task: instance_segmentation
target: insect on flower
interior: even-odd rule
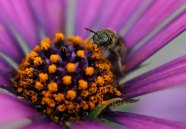
[[[125,44],[123,39],[113,30],[105,28],[100,30],[96,32],[90,29],[86,28],[85,29],[93,33],[95,34],[89,39],[91,40],[92,38],[93,42],[93,43],[97,44],[100,49],[102,54],[109,60],[114,60],[115,64],[113,65],[112,70],[114,71],[119,75],[123,73],[122,70],[122,66],[121,61],[125,56],[127,51],[126,50]]]

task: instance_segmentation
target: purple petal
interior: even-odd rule
[[[185,56],[173,61],[153,70],[142,75],[130,81],[125,84],[123,84],[123,88],[121,90],[121,91],[124,95],[124,98],[129,98],[134,97],[152,92],[159,90],[176,86],[179,86],[183,84],[186,84],[186,56]],[[121,86],[122,87],[122,84]]]
[[[103,1],[105,0],[99,1],[101,0],[88,0],[90,1],[84,0],[80,0],[82,1],[78,1],[76,4],[75,21],[75,35],[79,35],[83,37],[84,39],[87,33],[88,33],[84,28],[86,27],[92,29],[94,29],[89,27],[92,27],[92,24],[96,24],[98,17],[99,11],[100,13],[105,2]]]
[[[46,35],[50,37],[53,37],[56,32],[64,32],[65,23],[66,5],[66,1],[64,0],[54,0],[51,2],[47,0],[41,0],[37,1],[29,0],[28,3],[29,4],[33,14],[33,16],[35,19],[39,27],[40,25],[44,30],[45,33],[46,31]]]
[[[0,93],[0,103],[1,101],[0,108],[0,124],[2,124],[6,122],[9,122],[14,121],[19,119],[30,118],[35,118],[38,114],[36,110],[31,107],[23,101],[20,100],[12,96],[6,94]]]
[[[0,51],[2,52],[13,59],[14,61],[19,62],[21,61],[21,57],[25,56],[24,55],[23,50],[21,50],[21,48],[17,42],[10,34],[2,24],[0,24],[0,43],[1,43],[0,47]]]
[[[23,38],[28,44],[32,49],[38,41],[38,33],[36,32],[36,28],[35,23],[33,19],[32,15],[27,4],[25,0],[20,0],[19,2],[13,1],[11,1],[11,3],[8,1],[0,1],[1,12],[0,15],[0,20],[3,21],[3,22],[8,29],[9,27],[11,31],[13,31],[12,28],[15,28],[17,31]],[[17,33],[15,32],[9,32],[12,33]]]
[[[177,36],[184,31],[185,31],[186,27],[186,14],[185,12],[181,14],[173,21],[173,22],[166,27],[160,32],[151,39],[148,42],[144,43],[144,45],[138,49],[131,55],[126,59],[125,63],[126,71],[124,72],[128,72],[133,69],[153,54],[160,49],[165,45],[168,43]]]
[[[122,1],[118,0],[113,1],[101,0],[103,1],[95,0],[88,1],[84,0],[82,0],[77,2],[76,9],[77,10],[75,14],[75,34],[77,34],[83,37],[88,36],[85,34],[90,33],[83,29],[86,27],[92,29],[96,28],[100,29],[105,27],[106,28],[110,28],[116,30],[114,31],[119,31],[125,24],[128,20],[138,8],[140,5],[144,4],[145,1],[143,0],[144,1],[139,0],[135,2],[132,2],[129,0]]]
[[[71,123],[71,128],[74,129],[85,129],[83,128],[92,129],[111,129],[111,127],[109,127],[101,123],[94,121],[85,121],[85,122]]]
[[[186,3],[185,0],[178,0],[180,1],[174,0],[168,0],[170,1],[164,0],[160,0],[162,1],[155,1],[155,3],[147,10],[145,12],[140,18],[140,19],[137,20],[136,24],[132,26],[132,27],[124,37],[125,37],[125,41],[127,42],[127,48],[131,48],[134,45],[141,39],[155,28],[175,12],[182,6]]]
[[[114,113],[106,115],[106,117],[107,119],[123,125],[129,127],[133,129],[185,129],[186,127],[186,125],[184,124],[171,121],[160,119],[152,117],[141,115],[129,113],[121,112],[118,112]]]
[[[65,129],[65,126],[63,125],[56,124],[52,122],[49,120],[48,120],[44,119],[46,120],[41,120],[31,124],[21,129]]]

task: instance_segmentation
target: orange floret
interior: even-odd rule
[[[35,88],[38,90],[42,90],[44,86],[44,85],[37,81],[35,84]]]
[[[41,45],[41,49],[44,50],[48,50],[48,49],[50,46],[50,39],[48,38],[46,38],[40,42]]]
[[[57,67],[53,64],[51,65],[49,65],[48,70],[50,74],[55,73],[57,69]]]
[[[54,63],[58,62],[59,58],[57,54],[52,54],[50,57],[50,61]]]
[[[94,68],[92,67],[87,67],[85,70],[85,74],[89,76],[92,76],[94,72]]]
[[[57,83],[53,82],[52,82],[48,84],[48,90],[51,92],[56,92],[58,90],[58,86]]]
[[[96,83],[100,86],[102,86],[104,83],[104,79],[100,76],[98,76],[96,80]]]
[[[56,33],[55,35],[54,42],[57,42],[61,40],[64,40],[64,34],[62,33]]]
[[[48,74],[40,73],[39,76],[40,82],[41,82],[45,83],[48,79]]]
[[[62,78],[63,84],[68,85],[70,85],[72,82],[72,77],[70,76],[65,76]]]
[[[79,80],[79,84],[78,89],[83,90],[87,88],[88,86],[88,82],[84,80]]]
[[[83,58],[84,58],[84,50],[78,50],[76,54],[77,54],[78,57]]]
[[[34,59],[34,65],[41,65],[43,61],[42,61],[41,57],[37,57],[35,58]]]
[[[68,90],[66,96],[66,98],[70,100],[74,100],[76,96],[76,92],[72,90]]]
[[[74,63],[68,63],[66,66],[67,71],[70,73],[74,72],[76,67]]]

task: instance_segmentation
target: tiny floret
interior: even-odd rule
[[[41,49],[44,50],[48,50],[50,46],[50,39],[48,38],[44,38],[46,39],[42,40],[40,44],[41,44]]]
[[[42,61],[41,57],[37,57],[35,58],[34,59],[34,65],[41,65],[43,61]]]
[[[40,73],[39,76],[40,82],[46,83],[46,81],[48,80],[48,76],[45,72],[45,75],[44,73]]]
[[[70,100],[74,100],[76,96],[76,92],[72,90],[68,90],[66,96],[66,98]]]
[[[74,72],[76,67],[74,63],[68,63],[66,66],[67,71],[70,73]]]
[[[52,82],[48,84],[48,89],[50,92],[54,92],[58,90],[58,86],[57,83],[53,82]]]
[[[81,58],[84,58],[84,50],[78,50],[77,52],[77,56]]]
[[[70,85],[72,82],[72,77],[70,76],[65,76],[62,78],[63,84],[68,85]]]
[[[94,68],[92,67],[87,67],[85,70],[85,74],[89,76],[92,76],[94,73]]]
[[[52,54],[50,57],[50,61],[54,63],[58,62],[59,58],[57,54]]]
[[[56,33],[55,35],[54,42],[57,42],[61,40],[64,40],[64,34],[62,33]]]
[[[56,65],[52,64],[53,65],[49,65],[48,70],[50,74],[55,73],[57,69]]]
[[[88,85],[87,81],[83,80],[79,80],[79,84],[78,89],[82,90],[87,89]]]

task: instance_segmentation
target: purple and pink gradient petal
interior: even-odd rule
[[[98,122],[94,120],[95,121],[90,120],[92,121],[86,121],[77,123],[73,122],[75,123],[71,123],[71,128],[74,129],[81,129],[85,128],[90,129],[111,129],[113,128],[106,126],[108,125],[104,125],[103,123]]]
[[[53,37],[55,33],[59,32],[63,32],[64,34],[65,26],[66,8],[67,7],[66,2],[66,0],[53,0],[52,2],[47,0],[37,0],[39,1],[28,0],[27,3],[29,6],[31,10],[33,17],[31,17],[35,19],[37,25],[35,26],[39,27],[40,25],[40,29],[44,29],[43,31],[45,32],[47,36],[52,37]]]
[[[38,121],[34,123],[31,123],[31,124],[27,126],[22,128],[23,129],[65,129],[65,125],[62,125],[56,124],[52,122],[48,119],[45,119]]]
[[[129,49],[133,46],[141,39],[144,37],[155,28],[170,16],[174,13],[182,6],[185,4],[186,4],[186,1],[184,0],[178,0],[180,1],[174,0],[168,0],[170,1],[164,0],[160,0],[162,1],[155,1],[150,8],[148,8],[142,16],[141,16],[127,33],[124,37],[124,38],[127,43],[127,48]]]
[[[132,54],[129,56],[127,58],[124,63],[124,65],[126,68],[125,72],[129,72],[130,71],[136,67],[145,60],[156,52],[168,43],[173,39],[176,37],[186,29],[186,13],[184,12],[178,16],[172,23],[167,26],[160,32],[153,37],[148,41],[145,43]]]
[[[16,120],[28,118],[30,119],[34,119],[40,114],[32,107],[30,106],[32,105],[26,104],[26,102],[15,97],[2,93],[0,93],[0,103],[1,101],[0,108],[0,124],[6,123],[7,122],[11,122]]]
[[[113,113],[105,115],[106,119],[110,120],[115,122],[126,126],[132,129],[163,129],[185,129],[186,127],[186,125],[182,123],[179,123],[171,121],[160,119],[152,117],[141,115],[129,113],[123,112],[115,112],[117,113]]]
[[[20,0],[19,2],[13,1],[10,2],[5,0],[1,0],[0,3],[1,12],[0,15],[0,22],[3,22],[6,27],[8,28],[12,31],[16,29],[18,31],[16,32],[11,32],[13,33],[17,33],[17,32],[24,38],[25,42],[27,42],[29,46],[29,47],[33,48],[36,44],[38,41],[38,34],[36,30],[37,30],[36,26],[31,13],[25,0]]]
[[[130,98],[138,96],[152,92],[163,89],[181,85],[186,84],[186,60],[186,56],[185,56],[171,62],[157,68],[156,69],[146,73],[128,82],[125,83],[127,84],[121,84],[122,89],[121,90],[122,93],[125,94],[124,98]]]

